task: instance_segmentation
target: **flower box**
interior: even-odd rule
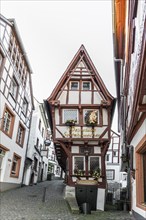
[[[74,126],[75,125],[77,121],[75,120],[67,120],[65,123],[65,125],[70,126]]]

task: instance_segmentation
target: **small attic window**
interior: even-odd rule
[[[78,90],[79,88],[79,82],[71,82],[71,90]]]
[[[83,82],[83,90],[90,90],[91,88],[91,83],[89,82]]]

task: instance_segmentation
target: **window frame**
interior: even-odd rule
[[[115,170],[113,169],[106,169],[106,179],[109,180],[114,180],[115,178]],[[112,172],[112,177],[111,178],[107,178],[107,172]]]
[[[75,165],[75,158],[79,158],[79,157],[83,158],[83,170],[84,172],[86,167],[85,162],[85,156],[79,155],[74,155],[72,159],[73,159],[72,162],[72,172],[74,175]],[[79,170],[80,170],[80,169],[79,168]]]
[[[83,109],[83,124],[86,125],[85,119],[85,115],[86,111],[92,111],[90,112],[95,111],[97,111],[97,121],[96,126],[101,126],[100,120],[101,122],[100,117],[100,110],[98,109]]]
[[[13,156],[11,168],[10,177],[19,178],[19,174],[21,162],[21,156],[17,155],[19,154],[14,153]],[[15,164],[16,163],[15,167],[16,165],[15,170],[16,171],[11,170],[13,169],[14,162],[15,158],[16,160]]]
[[[19,89],[19,85],[15,77],[13,76],[11,80],[10,89],[10,93],[14,100],[17,101],[18,93]],[[13,85],[13,89],[14,91],[16,87],[16,92],[12,91],[12,83]],[[15,85],[14,86],[14,84],[15,84]],[[15,94],[14,95],[14,93],[15,93]]]
[[[85,91],[90,91],[91,89],[91,82],[89,81],[83,81],[82,84],[82,90]],[[84,87],[84,83],[89,83],[89,88],[85,89]]]
[[[25,127],[21,124],[23,123],[19,122],[17,133],[16,139],[16,143],[20,146],[23,147],[25,135]],[[20,127],[22,129],[22,133],[21,142],[18,141],[19,129]]]
[[[68,120],[72,120],[73,119],[74,120],[76,120],[78,125],[79,121],[79,114],[78,109],[68,109],[64,108],[66,109],[62,109],[62,122],[64,125],[66,121]],[[64,118],[65,114],[65,111],[73,111],[73,110],[77,112],[77,116],[76,119],[71,118],[71,119],[67,119],[66,120],[65,122],[65,116]]]
[[[90,171],[90,164],[91,158],[99,158],[99,169],[101,169],[101,156],[88,156],[88,171]]]
[[[142,210],[146,211],[146,202],[144,197],[144,193],[146,189],[144,183],[144,177],[143,160],[143,155],[146,151],[146,134],[141,140],[137,146],[136,146],[135,150],[136,156],[135,154],[136,164],[136,179],[135,177],[136,181],[136,203],[137,207],[141,208]]]
[[[26,116],[27,116],[28,106],[28,102],[26,98],[27,97],[24,97],[22,105],[22,113]],[[25,104],[26,106],[24,109]]]
[[[71,81],[70,84],[70,89],[71,91],[75,91],[79,90],[79,81]],[[73,90],[72,85],[73,83],[77,83],[77,88],[74,88]]]
[[[13,130],[14,126],[15,116],[11,109],[10,109],[6,104],[3,112],[2,123],[0,128],[2,131],[4,133],[11,138],[12,138]],[[11,117],[10,126],[9,125],[9,129],[8,133],[5,128],[4,130],[4,126],[5,120],[4,122],[5,114],[6,110],[8,112]]]

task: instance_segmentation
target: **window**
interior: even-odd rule
[[[110,154],[107,154],[106,157],[106,161],[109,161],[110,157]]]
[[[12,164],[11,173],[11,177],[14,177],[18,178],[19,176],[20,165],[21,161],[21,157],[19,156],[14,153]]]
[[[8,136],[12,137],[13,128],[14,122],[14,116],[10,109],[7,107],[6,107],[4,111],[3,119],[2,128],[1,128],[3,132],[7,134]]]
[[[27,115],[28,103],[26,99],[27,98],[24,98],[22,107],[22,111],[24,115]]]
[[[113,150],[115,151],[113,151],[113,156],[118,156],[118,151]]]
[[[144,201],[146,205],[146,151],[145,151],[142,156],[143,156],[143,173],[144,181],[143,179],[144,185]]]
[[[91,86],[90,82],[83,82],[83,86],[82,84],[83,88],[81,89],[86,90],[90,90],[91,88],[90,84]]]
[[[15,78],[13,76],[10,87],[10,92],[14,99],[16,100],[17,99],[18,89],[19,87],[17,82]]]
[[[142,209],[146,211],[146,134],[142,139],[138,145],[135,150],[136,154],[136,186],[136,198],[137,206]]]
[[[85,170],[85,157],[83,156],[74,156],[73,161],[73,172],[76,173],[76,170],[83,170],[81,171]]]
[[[42,128],[42,138],[44,134],[44,128]]]
[[[5,155],[5,151],[4,150],[0,148],[0,171],[2,167],[3,156],[4,158]]]
[[[37,137],[36,144],[37,149],[39,146],[39,139]]]
[[[79,88],[79,83],[77,82],[71,82],[71,90],[78,90]]]
[[[34,158],[33,165],[33,170],[36,171],[37,171],[38,160],[35,156]]]
[[[89,159],[89,169],[88,167],[89,171],[91,171],[93,172],[99,169],[100,167],[100,158],[96,156],[90,156]]]
[[[19,125],[17,135],[17,137],[16,142],[21,146],[23,146],[24,138],[25,133],[25,129],[20,123]]]
[[[63,120],[64,124],[67,120],[73,120],[78,121],[78,110],[74,109],[64,109],[63,114]]]
[[[106,170],[106,174],[107,180],[114,180],[115,176],[114,178],[115,173],[114,172],[116,171],[112,170]]]
[[[0,50],[0,71],[2,74],[3,71],[5,61],[4,63],[4,61],[5,59],[2,53],[1,52]]]
[[[99,110],[95,109],[93,110],[84,110],[84,123],[88,125],[95,125],[99,124]]]
[[[39,118],[39,126],[38,127],[40,131],[41,129],[41,120]]]

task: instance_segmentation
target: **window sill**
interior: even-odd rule
[[[137,204],[138,207],[143,210],[146,211],[146,203],[140,203],[142,204]]]

